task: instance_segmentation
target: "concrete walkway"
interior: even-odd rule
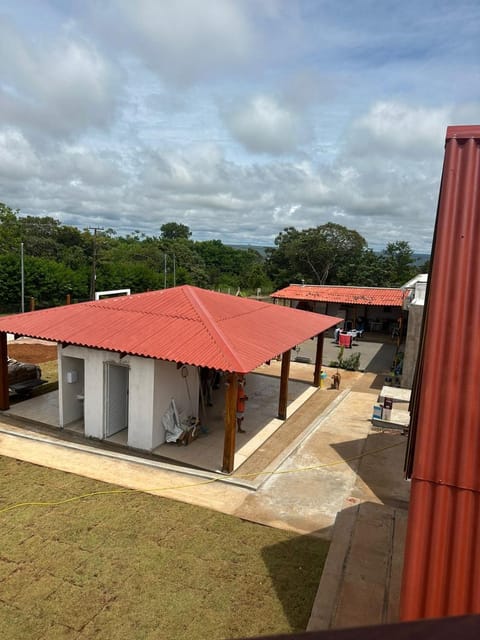
[[[333,539],[326,562],[308,626],[308,630],[318,630],[398,622],[399,618],[399,606],[402,568],[407,519],[406,509],[393,508],[386,505],[363,502],[339,512],[334,529]]]
[[[317,406],[319,394],[328,392],[317,391],[302,407],[302,418],[308,421],[308,428],[292,441],[282,455],[269,456],[268,446],[274,446],[274,437],[263,446],[267,467],[249,473],[249,483],[240,473],[227,477],[192,470],[188,471],[171,466],[114,452],[104,452],[79,443],[63,443],[44,434],[0,423],[0,454],[213,509],[266,525],[287,529],[302,534],[312,534],[332,541],[325,569],[312,613],[309,629],[370,624],[396,620],[404,525],[410,485],[404,480],[402,470],[406,439],[401,433],[373,431],[370,419],[378,391],[375,375],[366,373],[353,375],[350,388],[345,388],[319,416]],[[253,488],[251,481],[252,475],[258,478]]]

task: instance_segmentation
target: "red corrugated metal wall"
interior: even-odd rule
[[[411,472],[412,484],[401,601],[402,620],[480,612],[480,126],[448,127],[429,282],[422,343],[413,397],[409,468]]]

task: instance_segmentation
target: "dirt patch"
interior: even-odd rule
[[[361,378],[353,384],[352,389],[353,391],[360,392],[371,393],[377,396],[385,383],[385,374],[380,374],[365,372]]]
[[[8,343],[8,357],[12,358],[19,361],[28,363],[37,364],[54,360],[57,358],[57,348],[56,344],[32,343]]]

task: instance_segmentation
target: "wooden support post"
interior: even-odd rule
[[[35,309],[35,299],[34,297],[30,297],[30,311],[34,311]]]
[[[280,387],[279,402],[278,415],[278,419],[285,420],[287,416],[288,381],[290,367],[291,353],[291,349],[290,349],[282,354],[281,372]]]
[[[8,370],[8,359],[7,338],[7,334],[4,332],[0,332],[0,410],[9,410],[9,402]]]
[[[321,375],[323,354],[324,338],[324,332],[323,332],[317,335],[316,355],[314,373],[313,384],[316,388],[321,386]]]
[[[69,292],[66,296],[66,304],[69,305],[71,304],[71,295]]]
[[[232,473],[234,469],[234,461],[237,423],[236,418],[237,393],[238,379],[237,373],[230,373],[227,379],[227,385],[225,393],[225,420],[224,447],[222,471],[226,473]]]

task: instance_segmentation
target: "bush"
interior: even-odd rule
[[[360,356],[362,355],[358,352],[350,355],[350,356],[342,361],[341,367],[347,370],[351,371],[355,371],[359,369],[360,363]]]
[[[344,346],[341,346],[339,350],[338,356],[338,360],[329,362],[329,366],[335,368],[340,368],[351,371],[355,371],[359,369],[360,365],[360,361],[361,353],[357,352],[344,359]]]

